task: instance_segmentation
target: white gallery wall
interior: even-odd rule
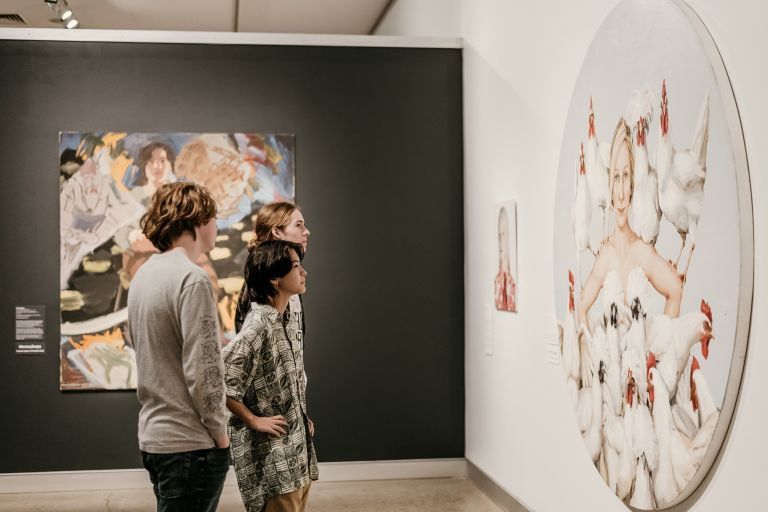
[[[522,503],[537,512],[571,510],[626,510],[622,503],[604,485],[587,454],[571,412],[561,368],[548,362],[546,346],[553,333],[553,209],[560,146],[574,82],[594,33],[618,0],[551,0],[544,2],[513,0],[397,0],[376,32],[383,35],[461,36],[464,40],[464,79],[466,326],[466,457]],[[762,508],[768,465],[768,436],[764,435],[768,417],[768,346],[763,340],[768,338],[768,140],[768,71],[764,56],[768,35],[764,28],[768,7],[763,1],[689,0],[689,4],[704,21],[723,57],[740,111],[751,174],[755,237],[755,281],[751,336],[741,396],[722,460],[712,481],[693,507],[692,511],[757,510]],[[514,198],[518,206],[518,314],[493,313],[492,286],[498,258],[493,203]]]

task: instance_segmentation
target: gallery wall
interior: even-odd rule
[[[461,51],[454,48],[369,48],[123,43],[4,40],[0,42],[0,144],[4,182],[0,195],[3,210],[0,288],[0,337],[5,345],[0,355],[3,451],[0,472],[90,470],[140,467],[136,434],[138,406],[134,392],[59,392],[59,227],[58,131],[192,132],[267,132],[296,134],[296,194],[312,233],[305,265],[308,271],[306,354],[309,414],[317,426],[316,443],[320,462],[463,457],[464,453],[464,329]],[[14,354],[14,306],[18,305],[44,305],[47,352],[39,356]]]
[[[602,481],[585,450],[571,411],[561,368],[548,362],[546,344],[553,335],[553,212],[559,152],[574,83],[594,33],[617,0],[531,2],[495,0],[458,2],[457,13],[446,14],[437,0],[398,0],[381,26],[380,34],[427,35],[449,29],[458,16],[464,52],[466,332],[466,458],[533,511],[587,510],[616,511],[627,510]],[[764,434],[768,413],[765,391],[768,387],[768,348],[763,340],[768,334],[766,317],[768,281],[768,181],[764,169],[768,166],[766,89],[768,77],[762,50],[768,43],[763,24],[768,8],[756,0],[727,4],[713,0],[692,0],[688,3],[697,11],[718,45],[731,80],[740,111],[751,173],[755,242],[755,280],[751,338],[740,400],[723,456],[713,479],[690,509],[695,511],[758,510],[764,501],[765,462],[768,458],[768,441]],[[518,201],[518,315],[492,315],[489,299],[497,248],[491,206],[510,197]],[[493,355],[484,354],[489,338],[493,345]]]

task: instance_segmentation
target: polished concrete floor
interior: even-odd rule
[[[503,512],[470,481],[464,478],[391,480],[344,482],[317,482],[312,486],[307,512]],[[154,497],[150,489],[91,492],[69,492],[13,494],[0,494],[0,512],[89,512],[93,511],[126,512],[152,511],[155,507]],[[243,512],[244,508],[236,486],[226,486],[218,508],[219,512]]]

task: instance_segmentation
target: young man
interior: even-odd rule
[[[215,218],[217,206],[210,193],[202,186],[187,182],[164,184],[155,193],[148,211],[141,219],[141,227],[145,235],[160,252],[149,258],[138,271],[132,281],[128,299],[129,329],[136,351],[138,374],[138,397],[140,405],[138,436],[143,463],[150,475],[157,501],[157,511],[215,511],[229,465],[229,440],[226,428],[229,415],[225,406],[225,386],[213,288],[205,271],[193,263],[200,255],[214,248],[217,231]]]

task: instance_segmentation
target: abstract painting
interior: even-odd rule
[[[253,215],[262,205],[275,201],[293,201],[295,184],[294,163],[294,136],[285,134],[233,133],[177,133],[61,132],[59,141],[60,171],[60,223],[61,357],[60,390],[132,389],[136,387],[135,357],[127,328],[127,301],[131,280],[138,269],[156,250],[143,234],[138,224],[156,190],[161,184],[177,181],[191,181],[205,185],[216,199],[218,236],[215,248],[195,262],[208,272],[217,295],[222,345],[234,336],[234,314],[240,289],[247,242],[252,236]]]

